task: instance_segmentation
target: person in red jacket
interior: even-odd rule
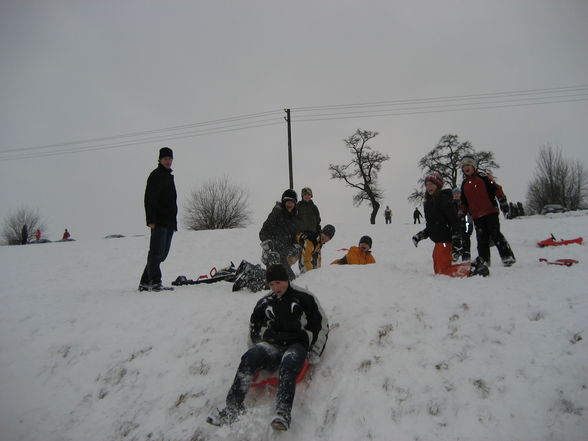
[[[509,210],[508,201],[500,185],[495,182],[491,176],[477,171],[478,163],[472,155],[467,155],[462,158],[461,164],[464,177],[461,188],[461,205],[460,210],[464,213],[470,213],[474,221],[476,233],[478,256],[484,260],[486,264],[490,266],[490,239],[496,246],[504,266],[510,266],[516,262],[514,254],[508,242],[500,230],[499,213],[498,203],[503,213],[507,214]]]

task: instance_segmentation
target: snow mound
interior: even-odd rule
[[[588,237],[588,217],[586,211],[554,216],[536,216],[500,221],[518,260],[512,268],[502,268],[494,248],[490,278],[453,279],[432,274],[432,243],[424,240],[416,249],[409,238],[421,227],[410,224],[357,225],[347,221],[336,222],[337,236],[325,247],[322,268],[299,277],[295,283],[317,294],[332,326],[322,363],[312,369],[296,391],[291,431],[277,435],[269,428],[274,391],[253,390],[248,398],[249,413],[231,427],[215,428],[204,423],[213,408],[222,407],[241,355],[247,347],[248,317],[261,293],[232,292],[230,283],[178,287],[174,292],[139,294],[136,290],[148,247],[148,237],[129,237],[121,241],[83,241],[47,244],[43,247],[0,247],[0,257],[4,274],[0,300],[0,424],[3,441],[244,440],[276,439],[287,440],[585,440],[588,432],[588,380],[586,376],[588,328],[588,247],[577,245],[541,250],[535,243],[548,237]],[[180,232],[174,238],[170,255],[162,267],[167,284],[179,274],[193,278],[242,259],[259,263],[258,227],[237,230]],[[375,266],[332,266],[327,263],[345,253],[337,250],[355,244],[363,233],[373,237]],[[580,263],[569,268],[541,263],[539,259],[576,258]]]

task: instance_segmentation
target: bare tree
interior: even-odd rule
[[[452,134],[447,134],[442,136],[436,146],[428,153],[418,161],[418,167],[427,174],[434,172],[440,173],[447,184],[453,188],[458,187],[458,180],[462,178],[461,165],[461,160],[464,155],[473,155],[478,164],[478,170],[487,173],[492,173],[492,170],[501,167],[494,161],[494,153],[489,151],[482,151],[476,152],[472,145],[469,141],[459,142],[458,135]],[[409,201],[415,204],[420,204],[424,196],[423,186],[425,177],[421,177],[418,181],[418,188],[414,190],[408,198]]]
[[[4,220],[1,236],[4,244],[13,245],[31,242],[37,229],[45,230],[45,226],[40,217],[38,211],[27,207],[21,207],[13,213],[8,215]]]
[[[230,229],[244,227],[250,223],[250,210],[248,210],[248,194],[245,190],[229,182],[227,177],[210,179],[199,189],[192,191],[188,200],[184,207],[184,214],[183,218],[186,228],[194,230]]]
[[[567,160],[563,157],[561,149],[548,144],[541,146],[538,158],[536,163],[537,167],[534,177],[528,185],[527,196],[527,207],[534,212],[540,212],[543,207],[548,204],[559,204],[569,209],[574,210],[584,206],[588,195],[588,174],[585,168],[580,162]]]
[[[378,133],[370,131],[358,129],[354,134],[344,140],[346,146],[349,150],[353,158],[348,164],[342,165],[336,165],[330,164],[329,169],[331,173],[331,179],[339,179],[344,180],[347,186],[354,188],[359,191],[353,197],[353,202],[355,206],[359,206],[364,201],[368,201],[372,209],[370,217],[370,223],[375,225],[377,213],[380,207],[380,202],[383,197],[383,191],[377,186],[377,178],[383,162],[389,160],[389,156],[376,151],[367,145],[368,141],[378,135]]]

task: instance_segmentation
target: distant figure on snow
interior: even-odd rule
[[[415,224],[418,222],[420,225],[422,215],[418,208],[418,207],[414,209],[413,216],[413,224]]]
[[[41,233],[40,229],[37,229],[35,233],[35,237],[38,242],[41,238]]]
[[[23,245],[28,243],[28,228],[26,224],[24,224],[21,231],[21,244]]]
[[[392,215],[392,211],[389,206],[386,206],[386,208],[384,212],[385,219],[385,223],[387,224],[391,224]]]
[[[68,240],[71,236],[68,230],[69,229],[65,229],[64,234],[63,232],[62,240]]]

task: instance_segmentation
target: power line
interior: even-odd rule
[[[292,108],[292,112],[300,114],[291,123],[302,123],[344,119],[400,116],[517,107],[575,102],[588,100],[588,85],[577,85],[550,88],[519,90],[475,94],[392,100],[379,102],[340,104]],[[220,134],[256,128],[283,124],[281,113],[284,109],[279,109],[194,123],[116,135],[29,147],[0,150],[0,160],[13,160],[38,158],[100,150],[116,149],[146,143],[163,142],[194,137]]]
[[[404,116],[420,114],[442,113],[475,110],[482,110],[513,107],[519,107],[550,104],[584,101],[588,100],[588,93],[587,95],[571,99],[562,99],[548,100],[529,102],[516,102],[512,101],[488,103],[469,103],[455,104],[440,106],[433,106],[426,108],[421,107],[393,109],[386,110],[384,109],[377,111],[373,110],[353,112],[342,112],[327,114],[314,114],[307,117],[298,118],[292,122],[312,122],[330,120],[359,118],[392,116]]]
[[[402,99],[387,101],[361,103],[341,104],[293,108],[298,112],[319,111],[346,108],[377,107],[382,106],[393,106],[397,105],[441,102],[460,101],[474,99],[485,99],[497,97],[512,97],[526,95],[542,95],[566,92],[584,92],[588,91],[588,85],[578,85],[574,86],[565,86],[553,88],[547,88],[509,91],[475,94],[434,97],[424,98]]]
[[[157,129],[108,136],[74,141],[63,142],[44,145],[0,150],[0,154],[12,152],[16,151],[21,152],[24,150],[40,150],[73,145],[87,144],[97,142],[141,136],[152,134],[174,131],[210,125],[218,125],[223,123],[255,118],[264,117],[275,113],[277,115],[282,109],[251,114],[203,122],[175,126]]]
[[[0,153],[0,159],[8,160],[29,159],[56,156],[73,153],[79,153],[91,151],[115,149],[148,143],[160,142],[209,135],[238,131],[248,129],[283,124],[283,121],[269,122],[261,124],[252,124],[245,126],[228,126],[221,129],[210,129],[205,131],[182,133],[184,134],[170,135],[147,138],[124,142],[120,142],[112,144],[104,144],[76,147],[64,149],[41,152],[31,152],[27,153],[10,155],[2,158],[3,153]]]

